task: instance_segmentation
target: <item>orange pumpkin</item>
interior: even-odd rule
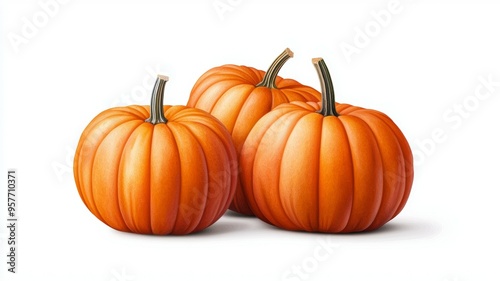
[[[243,187],[252,211],[262,220],[283,229],[313,232],[340,233],[357,232],[377,229],[396,216],[404,207],[409,195],[413,179],[413,160],[410,147],[402,132],[388,116],[379,111],[343,104],[335,104],[332,82],[326,65],[322,59],[313,60],[321,79],[323,105],[316,103],[293,102],[281,105],[260,119],[249,135],[243,147],[240,159]]]
[[[187,105],[207,111],[220,120],[226,127],[231,134],[238,154],[248,134],[258,120],[272,109],[280,104],[292,101],[319,101],[321,97],[320,93],[311,87],[305,86],[292,79],[284,79],[278,76],[278,72],[288,59],[294,55],[288,48],[272,63],[267,72],[246,66],[224,65],[210,69],[200,77],[194,85]],[[246,199],[239,184],[230,209],[243,214],[252,215]]]
[[[238,170],[236,153],[230,135],[220,121],[202,110],[181,106],[163,106],[163,98],[164,86],[168,78],[164,76],[158,76],[153,93],[151,107],[135,105],[108,109],[96,116],[82,133],[74,160],[74,176],[79,195],[89,210],[99,219],[110,227],[122,231],[146,234],[187,234],[205,229],[219,219],[227,209],[235,192]]]

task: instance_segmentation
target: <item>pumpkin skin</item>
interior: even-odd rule
[[[288,48],[272,63],[267,72],[250,67],[229,64],[213,68],[204,73],[196,82],[192,89],[187,105],[207,111],[221,121],[231,134],[237,153],[239,153],[248,134],[258,120],[272,109],[280,104],[295,101],[320,101],[321,93],[311,87],[303,85],[292,79],[284,79],[278,76],[278,72],[287,60],[294,55]],[[245,215],[253,215],[239,183],[238,184],[235,195],[229,209]]]
[[[377,229],[399,214],[405,205],[409,196],[413,179],[413,159],[410,147],[402,132],[388,116],[379,111],[343,104],[335,104],[332,85],[328,70],[322,59],[315,59],[314,62],[320,75],[323,91],[323,106],[318,103],[294,102],[278,106],[259,120],[250,133],[242,149],[241,166],[243,187],[252,211],[262,220],[283,229],[313,232],[342,233],[368,231]]]
[[[96,116],[82,133],[75,155],[74,166],[74,176],[79,195],[89,210],[100,220],[114,229],[127,232],[162,235],[170,234],[179,235],[195,232],[205,229],[219,219],[228,208],[235,191],[237,179],[237,157],[230,135],[222,124],[212,116],[201,110],[182,106],[163,106],[163,87],[168,77],[159,76],[153,93],[152,106],[141,106],[135,105],[108,109]]]

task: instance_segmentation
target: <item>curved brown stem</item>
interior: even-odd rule
[[[160,123],[167,123],[168,121],[164,115],[163,106],[163,101],[165,84],[169,80],[168,76],[158,75],[152,92],[150,112],[150,117],[144,121],[149,122],[154,125]]]
[[[333,85],[331,77],[328,69],[325,62],[322,58],[313,58],[312,61],[318,74],[320,80],[322,92],[321,91],[322,99],[322,104],[321,109],[317,112],[325,116],[334,116],[338,117],[339,115],[335,107],[335,98]]]
[[[262,81],[255,86],[258,87],[277,88],[275,83],[276,77],[277,77],[280,70],[285,63],[289,58],[293,57],[293,52],[288,48],[286,48],[273,62],[265,74]]]

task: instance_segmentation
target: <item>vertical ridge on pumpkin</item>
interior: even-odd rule
[[[312,190],[309,188],[318,186],[319,178],[318,180],[320,146],[317,145],[317,141],[321,136],[321,131],[322,115],[310,113],[304,114],[299,113],[301,117],[294,124],[289,126],[290,130],[286,141],[283,145],[281,168],[279,172],[280,178],[279,186],[286,188],[287,192],[281,193],[279,197],[285,210],[289,217],[293,217],[298,229],[309,231],[314,231],[318,226],[318,219],[317,215],[318,205],[317,190]]]
[[[246,138],[253,127],[263,115],[272,109],[272,97],[265,92],[259,89],[254,89],[245,99],[238,111],[235,118],[232,118],[234,122],[234,126],[229,130],[231,133],[237,153],[239,154]],[[215,114],[216,118],[219,114]],[[222,122],[225,124],[228,122]]]
[[[281,225],[285,228],[295,229],[299,223],[297,219],[291,216],[284,205],[280,195],[289,191],[283,190],[280,181],[283,152],[285,145],[288,140],[289,132],[293,129],[293,125],[303,116],[298,113],[291,112],[282,117],[285,123],[281,123],[280,118],[273,122],[265,131],[258,145],[254,161],[260,163],[265,163],[265,164],[253,166],[254,184],[253,188],[259,210],[261,214],[274,225]],[[269,189],[274,186],[277,190]],[[258,177],[254,176],[261,175]]]
[[[189,122],[190,126],[200,126],[198,131],[205,130],[210,134],[214,134],[208,139],[213,140],[218,140],[220,147],[224,150],[222,154],[226,155],[227,159],[223,174],[229,176],[228,192],[222,192],[223,197],[219,201],[219,205],[217,213],[221,217],[227,209],[231,201],[235,191],[234,187],[237,182],[238,164],[236,151],[232,141],[231,136],[224,126],[219,120],[215,122],[196,116],[198,118],[184,118],[183,123]],[[215,183],[220,184],[219,180],[210,177],[210,183]],[[199,135],[199,141],[206,137],[206,135]],[[196,108],[191,110],[197,110]]]
[[[381,113],[379,116],[391,129],[394,134],[397,138],[403,153],[404,158],[405,182],[405,187],[403,197],[400,202],[396,211],[391,219],[398,215],[402,210],[407,202],[411,189],[414,177],[413,162],[413,157],[410,145],[397,125],[386,115]]]
[[[404,158],[403,153],[397,138],[392,132],[391,128],[382,120],[379,117],[377,113],[369,110],[355,112],[353,115],[357,116],[367,123],[376,138],[381,156],[384,173],[383,177],[384,183],[381,206],[372,224],[368,229],[374,229],[378,228],[390,220],[394,214],[404,194],[405,182],[401,178],[401,173],[404,179],[404,167],[401,167],[400,160]]]
[[[92,185],[92,171],[95,157],[95,153],[109,132],[107,130],[104,134],[101,130],[95,134],[93,127],[94,127],[106,120],[106,117],[112,113],[109,111],[105,111],[94,118],[92,122],[87,127],[82,134],[82,137],[79,142],[76,152],[75,159],[74,172],[78,189],[81,191],[81,197],[88,209],[92,212],[97,212],[96,217],[102,221],[104,220],[97,209],[93,194]],[[92,156],[90,158],[82,156],[88,155]]]
[[[155,231],[153,230],[152,217],[152,200],[151,196],[152,192],[152,179],[151,175],[155,165],[152,161],[153,148],[152,143],[153,145],[154,131],[155,133],[156,124],[152,124],[151,135],[149,143],[149,153],[147,154],[149,167],[147,175],[148,180],[149,180],[147,185],[143,188],[147,189],[147,195],[143,196],[148,198],[148,204],[147,208],[148,218],[149,232],[147,233],[151,233],[155,234]],[[163,115],[163,105],[161,105],[161,110]],[[158,75],[158,76],[160,80],[160,75]],[[159,124],[163,124],[165,123],[161,123]],[[167,79],[168,81],[168,76]]]
[[[173,230],[173,234],[185,233],[189,233],[193,231],[201,220],[199,212],[205,207],[206,202],[197,202],[196,200],[204,199],[199,194],[206,194],[208,178],[207,174],[205,157],[202,149],[195,136],[187,129],[185,125],[175,121],[175,124],[171,124],[173,133],[180,151],[191,151],[189,155],[180,153],[181,173],[181,186],[179,211],[177,215],[176,222]],[[196,177],[190,176],[196,173]]]
[[[290,136],[297,123],[306,115],[300,112],[291,111],[288,112],[275,122],[272,125],[268,130],[275,130],[275,134],[279,129],[281,132],[283,141],[281,143],[269,141],[268,142],[272,147],[271,151],[276,151],[280,160],[276,167],[280,168],[275,172],[277,176],[277,183],[276,187],[278,191],[275,196],[277,202],[280,202],[274,205],[273,211],[271,215],[273,218],[279,214],[278,220],[277,224],[286,229],[296,230],[303,224],[296,212],[291,208],[293,204],[287,204],[285,197],[291,193],[290,187],[283,183],[282,171],[284,167],[284,152],[290,139]],[[279,215],[280,211],[285,215]],[[260,188],[267,188],[265,185]],[[258,145],[262,147],[262,143]],[[273,219],[267,218],[271,221]]]
[[[231,139],[231,137],[228,133],[224,138],[224,141],[218,133],[214,131],[217,136],[221,142],[225,144],[224,147],[229,158],[227,163],[229,163],[227,170],[223,173],[229,177],[229,184],[230,192],[225,194],[225,198],[220,204],[218,211],[218,216],[222,216],[226,212],[229,207],[236,192],[236,188],[230,188],[232,187],[236,187],[239,182],[238,179],[239,168],[238,157],[236,150]],[[219,133],[225,130],[222,123],[218,129]]]
[[[256,156],[263,137],[269,129],[281,116],[277,114],[279,111],[273,111],[268,114],[269,123],[264,120],[259,120],[252,130],[252,134],[247,138],[240,154],[240,165],[242,172],[242,187],[252,211],[259,217],[264,217],[257,205],[255,198],[255,194],[253,181],[255,165],[254,165]]]
[[[92,189],[97,189],[97,192],[94,192],[94,200],[97,210],[104,220],[112,227],[116,229],[128,229],[120,209],[119,196],[119,181],[118,176],[120,167],[119,165],[123,149],[130,136],[142,122],[137,120],[133,120],[122,123],[111,130],[106,135],[100,142],[94,153],[92,168]],[[110,178],[109,174],[115,175]]]
[[[115,111],[113,110],[107,110],[97,115],[87,126],[84,130],[77,146],[74,159],[73,171],[78,191],[81,198],[89,210],[94,211],[95,207],[92,196],[87,196],[89,191],[88,186],[91,179],[91,173],[93,162],[94,154],[104,137],[109,133],[108,130],[112,130],[114,126],[105,126],[110,123],[107,118]],[[94,131],[95,126],[99,126],[100,130],[97,132]],[[101,128],[101,124],[104,124],[103,128]],[[85,156],[90,155],[90,158]],[[116,120],[116,116],[113,120]]]
[[[349,208],[346,208],[346,212],[348,213],[346,221],[344,225],[339,232],[343,233],[348,232],[348,226],[352,218],[354,208],[355,192],[356,179],[355,181],[355,167],[353,161],[353,156],[352,147],[350,143],[350,138],[348,132],[347,132],[345,123],[343,122],[344,116],[337,118],[339,122],[344,133],[346,138],[345,149],[349,151],[349,157],[350,171],[351,171],[349,179],[351,180],[351,184],[349,186],[351,193]]]
[[[171,215],[173,218],[172,226],[171,226],[169,234],[174,233],[175,226],[178,224],[179,216],[180,211],[182,206],[180,205],[182,204],[181,197],[181,193],[183,185],[182,176],[182,163],[180,151],[179,146],[180,148],[179,142],[174,133],[175,127],[176,129],[176,123],[178,122],[172,122],[166,123],[169,128],[172,135],[173,141],[174,142],[177,149],[177,153],[176,155],[178,158],[179,182],[177,186],[176,194],[175,199],[176,205],[175,203],[176,208],[173,211]]]
[[[139,233],[151,233],[150,216],[150,199],[149,194],[150,176],[150,162],[152,130],[153,125],[147,122],[142,122],[132,133],[128,139],[124,147],[120,162],[119,174],[119,198],[125,207],[122,211],[126,223],[132,231]]]
[[[413,180],[414,175],[413,166],[413,157],[411,149],[408,142],[399,128],[386,114],[377,111],[373,111],[391,130],[396,137],[400,146],[403,156],[405,185],[403,197],[398,205],[398,207],[391,219],[398,215],[404,207],[409,197]]]
[[[352,209],[349,222],[343,232],[352,232],[363,231],[372,223],[381,200],[381,191],[383,187],[383,182],[380,156],[377,150],[378,148],[374,142],[374,137],[366,123],[357,117],[348,115],[344,115],[340,119],[344,125],[349,141],[353,164],[354,178],[353,192],[354,192]]]
[[[204,229],[210,225],[214,217],[218,215],[216,203],[223,200],[214,200],[211,196],[211,191],[224,193],[219,190],[213,190],[219,188],[213,186],[211,176],[214,173],[220,173],[219,168],[221,168],[224,172],[226,164],[229,160],[226,153],[222,153],[221,150],[225,150],[222,144],[212,144],[210,147],[199,139],[205,137],[212,139],[218,137],[212,131],[202,124],[192,122],[191,126],[185,128],[191,133],[203,152],[207,174],[206,187],[203,194],[200,197],[205,199],[203,204],[199,204],[201,208],[200,209],[199,221],[193,231],[196,232],[197,230]],[[214,163],[221,163],[221,167],[213,167]],[[219,161],[208,161],[208,159],[214,160],[215,159]],[[211,151],[217,149],[219,150],[215,152]],[[226,186],[225,181],[222,186]],[[218,157],[222,157],[223,159],[218,159]],[[202,128],[195,128],[199,126]]]
[[[151,207],[151,218],[152,232],[156,234],[170,234],[175,224],[175,217],[178,211],[179,205],[178,198],[180,194],[180,162],[178,152],[178,148],[172,132],[167,124],[159,124],[154,127],[152,140],[151,163],[151,191],[150,195]]]
[[[319,208],[318,221],[319,219],[318,231],[325,232],[341,232],[346,226],[349,220],[353,201],[353,196],[352,192],[353,186],[353,179],[352,156],[349,148],[348,137],[343,125],[339,118],[333,117],[328,117],[323,119],[319,175],[318,194]],[[342,172],[338,171],[342,168]]]
[[[322,144],[323,140],[322,135],[323,137],[323,128],[324,118],[320,118],[319,120],[319,124],[315,124],[319,127],[319,135],[318,133],[319,140],[319,144],[317,147],[318,149],[316,153],[316,161],[315,161],[317,166],[316,175],[316,181],[315,186],[319,186],[316,190],[316,196],[315,201],[311,203],[316,205],[316,210],[315,215],[316,221],[315,226],[309,232],[313,232],[320,229],[320,224],[321,220],[320,213],[320,192],[319,188],[320,184],[321,160]]]
[[[253,90],[252,86],[242,85],[232,87],[219,96],[219,98],[215,101],[213,106],[209,112],[214,116],[220,120],[232,136],[238,129],[237,122],[243,108],[247,102]]]

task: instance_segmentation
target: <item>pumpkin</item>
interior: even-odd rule
[[[220,121],[202,110],[183,106],[163,106],[164,85],[169,78],[159,75],[152,93],[151,106],[134,105],[108,109],[96,116],[84,130],[79,141],[74,160],[74,177],[79,194],[88,209],[100,220],[116,230],[135,233],[164,235],[168,234],[181,235],[203,230],[219,219],[227,209],[235,192],[238,171],[237,157],[231,137]]]
[[[278,105],[292,101],[319,101],[322,94],[313,88],[303,85],[292,79],[284,79],[278,76],[278,72],[288,59],[293,57],[293,52],[288,48],[278,56],[266,72],[251,67],[228,64],[210,69],[198,79],[192,89],[187,105],[207,111],[221,121],[231,134],[238,154],[248,134],[256,122],[265,114]],[[239,183],[230,209],[245,215],[252,215],[246,199]]]
[[[322,59],[312,59],[319,74],[322,87],[322,104],[298,102],[280,105],[260,119],[250,133],[242,149],[240,161],[241,177],[245,194],[252,210],[257,217],[268,223],[283,229],[312,232],[343,233],[367,231],[377,229],[399,214],[405,205],[409,196],[413,179],[413,159],[410,147],[402,132],[386,114],[378,111],[340,103],[336,104],[332,82],[327,66]]]

